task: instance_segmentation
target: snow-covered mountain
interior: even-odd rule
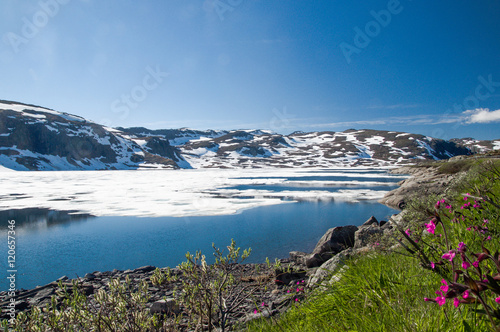
[[[500,141],[480,141],[467,138],[447,141],[410,133],[373,130],[348,130],[341,132],[296,132],[289,135],[282,135],[263,130],[201,131],[184,128],[180,129],[152,130],[144,128],[109,128],[76,116],[37,106],[0,100],[0,166],[17,170],[80,170],[158,168],[249,168],[272,167],[332,167],[361,165],[372,166],[385,166],[412,163],[420,159],[444,159],[455,156],[500,149]]]
[[[15,170],[90,170],[113,169],[135,169],[147,164],[157,165],[168,168],[178,168],[176,150],[169,145],[168,140],[154,137],[134,140],[116,129],[108,128],[74,115],[59,112],[42,107],[6,101],[0,101],[0,165]],[[148,153],[146,148],[152,144],[158,152],[154,154]]]

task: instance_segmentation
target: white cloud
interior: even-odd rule
[[[428,114],[424,114],[405,116],[396,116],[381,118],[376,118],[367,120],[351,121],[327,123],[328,122],[311,124],[305,126],[310,128],[327,126],[334,127],[344,127],[351,126],[351,127],[367,125],[404,125],[408,126],[417,125],[444,125],[457,123],[463,125],[482,123],[500,122],[500,110],[491,111],[488,109],[477,109],[475,110],[471,110],[460,113]]]
[[[500,108],[499,110],[491,111],[488,109],[478,109],[474,110],[471,110],[463,112],[467,117],[466,120],[467,123],[481,123],[500,122]]]

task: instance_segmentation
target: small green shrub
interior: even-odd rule
[[[208,331],[212,331],[214,327],[219,327],[222,332],[226,330],[228,321],[231,315],[238,313],[241,309],[241,305],[247,298],[250,291],[248,287],[236,288],[237,282],[234,275],[238,263],[242,262],[250,255],[251,249],[244,250],[240,257],[240,248],[237,248],[233,239],[231,245],[227,247],[228,251],[227,255],[213,244],[215,260],[215,263],[210,265],[206,263],[206,257],[199,251],[194,255],[187,253],[186,256],[187,260],[179,266],[182,276],[177,279],[181,284],[179,298],[181,303],[186,307],[188,314],[197,317],[198,322],[196,328],[202,328],[207,327]]]

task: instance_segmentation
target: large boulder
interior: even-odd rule
[[[312,253],[306,260],[306,266],[310,268],[319,266],[338,253],[346,249],[354,246],[355,240],[355,233],[358,229],[358,227],[350,225],[348,226],[344,226],[332,228],[330,229],[321,237]]]

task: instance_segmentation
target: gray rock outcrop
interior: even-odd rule
[[[394,174],[411,174],[411,177],[398,183],[399,187],[396,189],[389,192],[381,199],[378,202],[392,208],[402,210],[411,198],[418,194],[425,195],[429,195],[434,194],[438,195],[444,193],[455,176],[451,174],[443,174],[439,172],[437,168],[431,167],[417,167],[405,166],[394,170],[390,172]]]

